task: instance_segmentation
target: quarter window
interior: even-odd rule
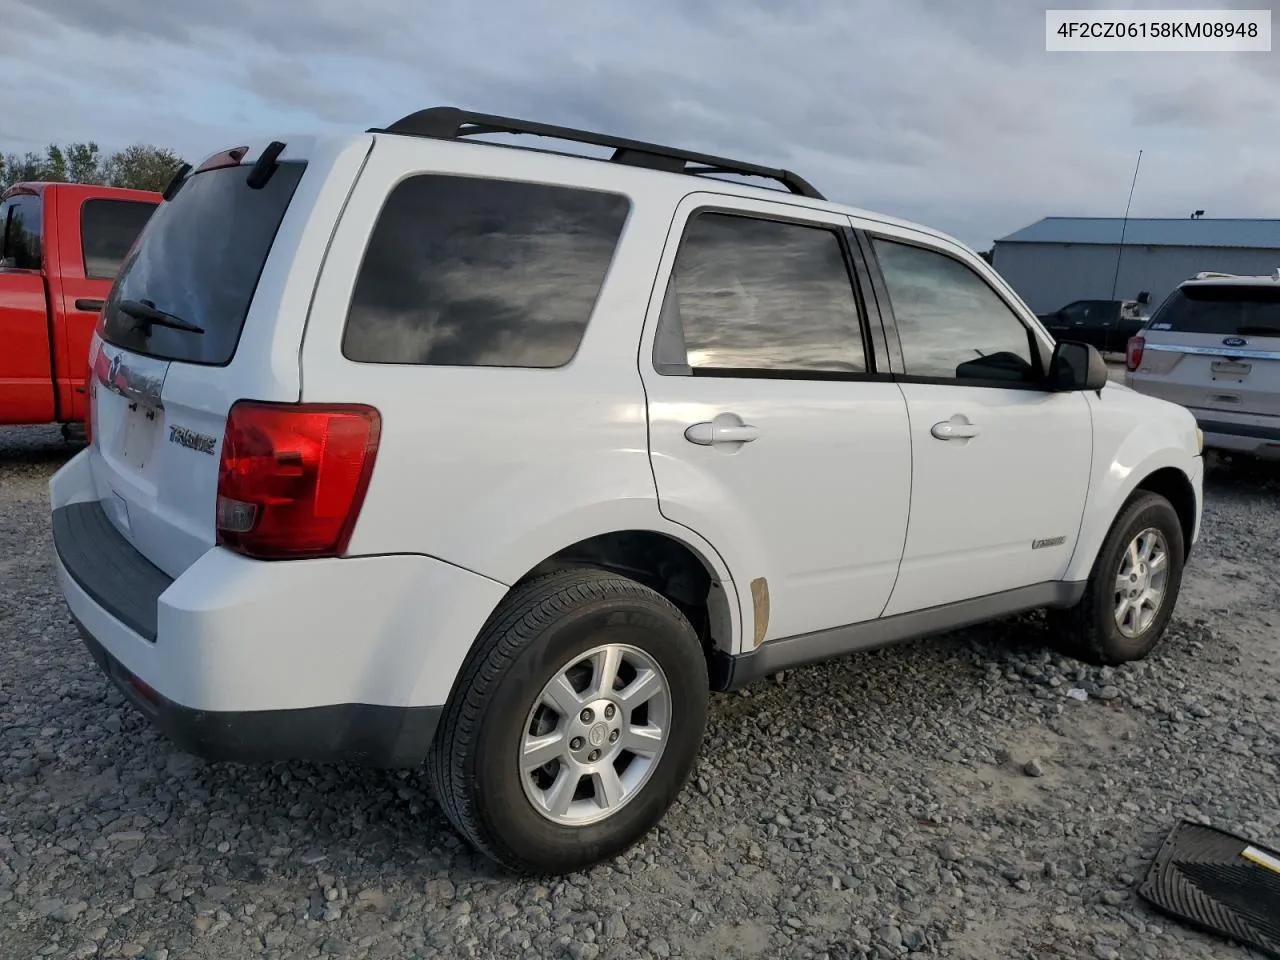
[[[156,204],[140,201],[89,199],[81,207],[81,233],[85,275],[90,278],[114,279],[134,242],[154,211]]]
[[[914,377],[1028,383],[1038,378],[1030,331],[1000,297],[974,270],[945,254],[912,245],[876,238],[873,242],[886,285],[901,343],[906,375]]]
[[[654,364],[661,374],[788,374],[795,376],[866,373],[867,369],[858,307],[844,252],[837,233],[830,229],[738,215],[706,212],[696,215],[687,226],[664,300],[655,347]]]
[[[567,364],[578,349],[608,271],[630,204],[625,196],[568,187],[458,176],[423,175],[404,180],[390,193],[368,245],[355,286],[343,340],[343,355],[354,361],[370,363],[551,368]]]

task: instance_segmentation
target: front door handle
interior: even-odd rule
[[[947,420],[934,424],[930,433],[936,438],[942,440],[970,439],[978,436],[981,431],[979,427],[971,423],[962,415],[958,414]]]
[[[75,301],[75,308],[80,311],[95,312],[100,311],[104,305],[104,300],[91,298],[80,298]]]
[[[684,435],[689,442],[703,446],[720,445],[739,447],[758,438],[758,431],[755,426],[746,423],[734,413],[721,413],[712,420],[693,424],[685,430]]]

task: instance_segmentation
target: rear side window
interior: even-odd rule
[[[349,308],[342,348],[347,359],[366,363],[550,368],[566,365],[578,349],[613,256],[630,205],[622,195],[559,186],[444,175],[419,175],[400,182],[390,193],[365,252]]]
[[[301,161],[281,162],[261,189],[252,189],[245,183],[250,166],[221,167],[191,174],[174,199],[157,207],[116,280],[104,308],[105,340],[123,348],[159,358],[209,365],[224,365],[232,359],[250,306],[274,239],[306,166]],[[128,301],[140,302],[202,329],[202,334],[142,322],[121,307]]]
[[[654,347],[655,368],[664,375],[732,375],[810,377],[867,372],[858,305],[839,234],[829,228],[730,214],[704,212],[695,216],[686,228],[663,305]]]
[[[81,235],[85,274],[88,278],[109,279],[114,278],[133,244],[155,209],[155,204],[142,201],[103,199],[89,199],[84,202],[81,209]]]
[[[1151,319],[1150,329],[1222,336],[1280,336],[1280,286],[1253,286],[1237,284],[1207,285],[1196,284],[1182,287],[1174,292]]]
[[[39,196],[31,194],[15,194],[0,206],[0,228],[3,232],[0,242],[0,265],[22,269],[39,270],[42,265],[42,202]]]

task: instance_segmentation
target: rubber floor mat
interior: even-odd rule
[[[1137,894],[1165,913],[1197,927],[1228,937],[1265,955],[1280,959],[1280,853],[1218,829],[1187,821],[1177,824],[1166,838]]]

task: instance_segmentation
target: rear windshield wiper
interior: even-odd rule
[[[145,300],[124,299],[118,304],[118,308],[127,315],[142,322],[141,326],[149,327],[155,325],[197,334],[205,333],[203,328],[179,317],[156,308],[153,302]]]

